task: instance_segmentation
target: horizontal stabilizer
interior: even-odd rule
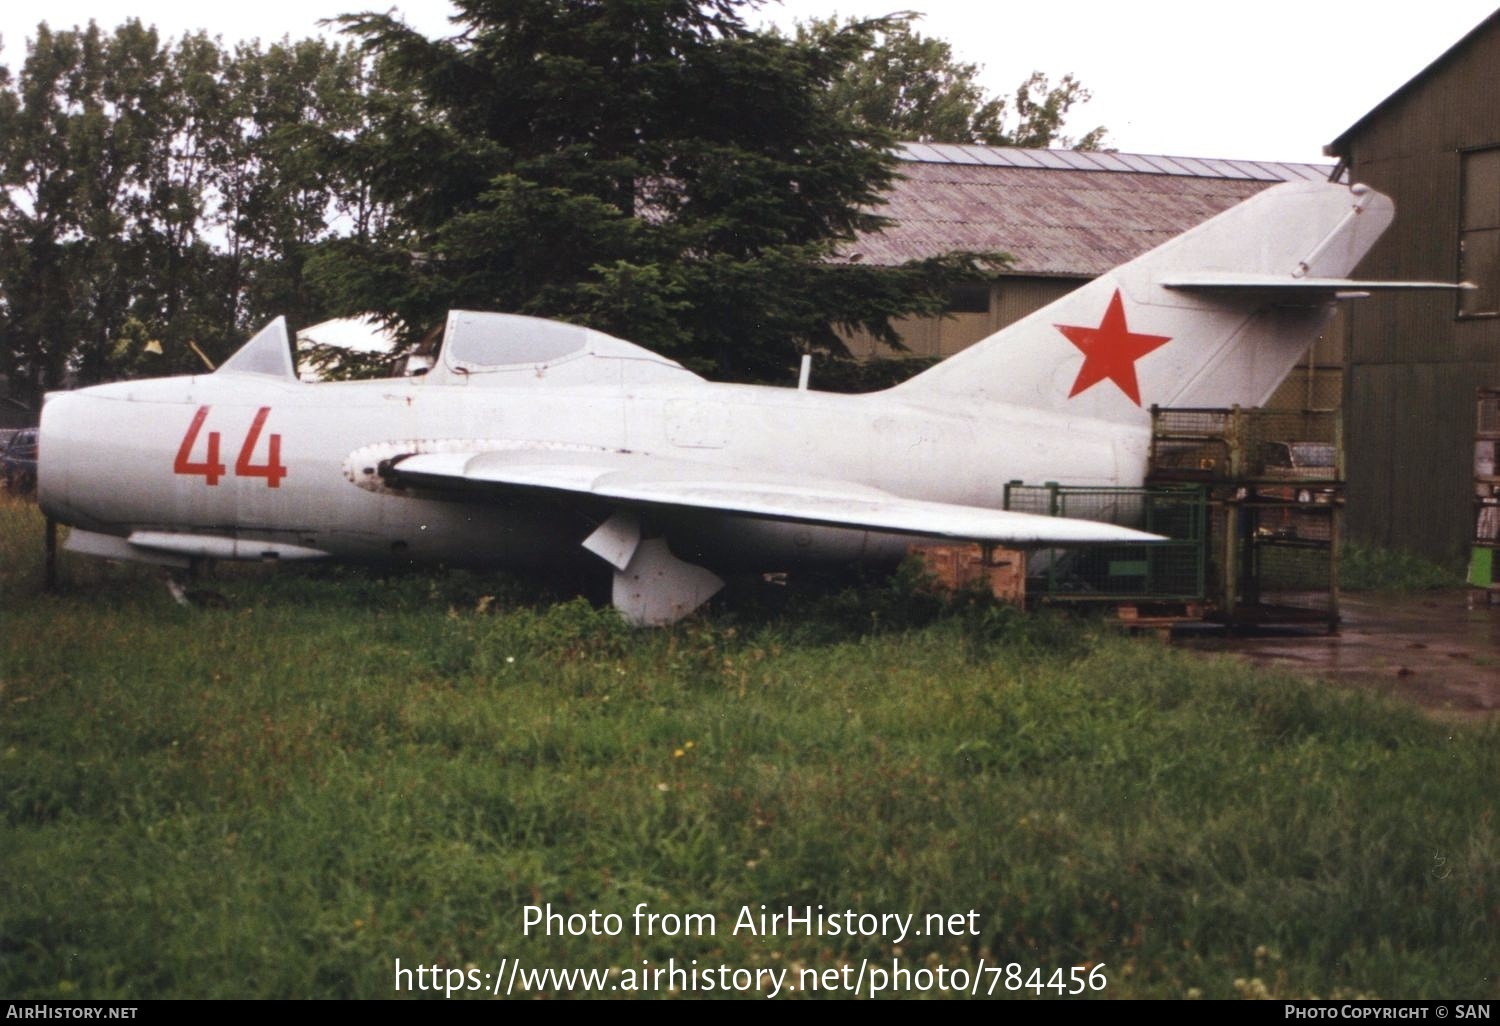
[[[398,483],[432,487],[461,487],[508,491],[537,490],[589,495],[615,505],[716,512],[855,529],[1026,546],[1064,546],[1159,541],[1160,536],[1105,523],[906,498],[856,483],[774,474],[631,453],[525,450],[415,454],[396,463],[388,473]]]
[[[1159,284],[1166,288],[1181,291],[1304,295],[1317,297],[1394,291],[1471,290],[1477,287],[1467,282],[1456,283],[1421,281],[1366,281],[1343,278],[1321,277],[1294,277],[1285,275],[1200,273],[1190,276],[1173,276],[1162,279]]]

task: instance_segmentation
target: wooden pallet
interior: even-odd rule
[[[1153,601],[1149,602],[1124,602],[1116,604],[1112,615],[1107,618],[1109,623],[1134,633],[1148,631],[1165,641],[1169,639],[1171,630],[1178,625],[1203,621],[1205,610],[1204,603],[1196,601]]]

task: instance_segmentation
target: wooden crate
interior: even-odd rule
[[[913,544],[908,550],[911,555],[919,559],[935,588],[941,591],[954,592],[978,588],[987,589],[1000,601],[1016,605],[1025,605],[1026,557],[1024,551],[970,544]]]

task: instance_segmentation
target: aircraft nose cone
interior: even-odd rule
[[[68,520],[68,478],[69,456],[73,447],[74,427],[79,422],[84,402],[78,395],[64,392],[54,392],[47,395],[44,402],[38,432],[38,451],[37,490],[38,503],[45,515],[61,520]]]

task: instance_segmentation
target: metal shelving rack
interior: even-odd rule
[[[1474,452],[1474,533],[1468,578],[1471,604],[1500,601],[1500,531],[1500,388],[1480,388],[1477,392],[1476,430]]]
[[[1344,461],[1341,421],[1337,411],[1233,408],[1153,408],[1148,486],[1199,484],[1206,489],[1209,509],[1207,538],[1209,617],[1230,624],[1320,624],[1334,632],[1339,624],[1338,554],[1341,514],[1344,502]]]

